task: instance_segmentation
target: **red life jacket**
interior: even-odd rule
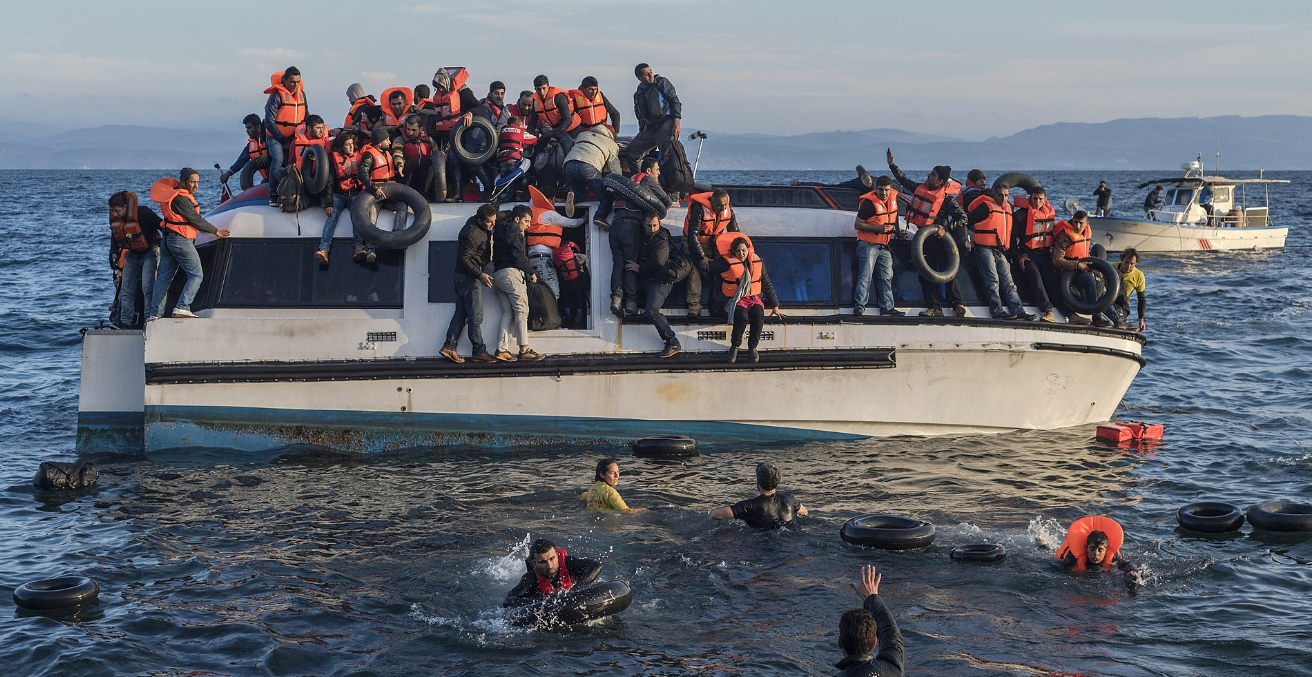
[[[898,191],[890,190],[889,198],[882,200],[874,190],[860,196],[860,202],[869,202],[873,205],[876,212],[872,217],[866,219],[865,223],[875,226],[894,226],[885,233],[876,233],[857,230],[858,240],[881,245],[888,245],[893,236],[898,219],[897,203]]]
[[[570,590],[573,586],[572,580],[566,566],[567,551],[562,548],[557,547],[555,550],[558,556],[558,576],[560,580],[560,588],[563,590]],[[534,571],[540,589],[544,596],[549,596],[555,592],[555,588],[549,579]]]
[[[342,193],[348,193],[360,189],[361,185],[357,175],[362,157],[362,151],[357,151],[354,155],[347,156],[334,150],[331,155],[336,171],[336,191]]]
[[[530,186],[529,191],[531,199],[530,209],[532,213],[531,224],[525,232],[527,246],[544,245],[554,250],[561,246],[563,235],[563,227],[541,223],[541,218],[546,212],[555,211],[554,204],[549,200],[534,186]]]
[[[1053,241],[1055,217],[1055,212],[1050,202],[1045,201],[1043,208],[1035,208],[1027,197],[1018,196],[1012,200],[1017,210],[1012,215],[1017,219],[1014,224],[1019,230],[1018,242],[1022,249],[1032,250],[1051,248]],[[1024,214],[1023,221],[1019,220],[1022,210]]]
[[[1085,570],[1088,566],[1087,540],[1090,533],[1094,531],[1101,531],[1108,537],[1107,552],[1100,565],[1104,567],[1113,566],[1113,560],[1118,554],[1124,540],[1123,528],[1113,519],[1100,516],[1088,516],[1075,521],[1069,528],[1065,539],[1054,555],[1058,559],[1065,559],[1067,552],[1076,558],[1076,570]]]
[[[114,220],[111,216],[110,223],[111,234],[116,245],[125,252],[129,250],[136,252],[143,252],[151,250],[151,246],[145,237],[137,220],[138,206],[138,198],[135,193],[125,191],[124,194],[128,202],[126,211],[122,220]]]
[[[376,184],[394,182],[397,177],[395,162],[390,151],[379,150],[370,144],[364,146],[363,153],[369,154],[373,159],[373,168],[370,174],[370,181]]]
[[[988,210],[989,214],[985,219],[975,224],[972,229],[972,240],[975,245],[991,247],[1003,250],[1008,250],[1010,242],[1012,225],[1012,214],[1005,201],[1000,206],[992,195],[985,193],[974,199],[967,210],[972,211],[984,205]]]
[[[1089,257],[1091,230],[1078,231],[1073,224],[1063,219],[1058,221],[1055,226],[1054,243],[1056,234],[1066,233],[1071,242],[1065,251],[1064,258],[1070,260],[1077,260]]]
[[[498,159],[503,162],[514,162],[522,159],[524,146],[526,145],[526,128],[519,126],[507,124],[499,131],[498,152]]]
[[[579,252],[577,244],[571,242],[565,242],[553,251],[553,262],[563,280],[571,281],[577,279],[581,272],[575,255]]]
[[[366,95],[357,99],[351,105],[342,127],[347,128],[352,125],[358,112],[365,106],[374,104],[375,100],[370,96]]]
[[[407,116],[414,102],[413,91],[407,87],[392,87],[382,92],[380,98],[383,115],[381,122],[384,126],[395,127],[402,127]],[[399,117],[393,113],[391,105],[391,96],[392,92],[401,92],[404,96],[404,108],[402,113]]]
[[[164,227],[188,239],[195,239],[198,231],[172,209],[171,202],[175,197],[184,196],[190,201],[194,209],[199,213],[199,206],[194,197],[189,191],[182,187],[182,183],[179,179],[166,177],[158,180],[153,184],[150,193],[151,199],[160,205]]]
[[[590,98],[581,90],[575,89],[568,92],[572,105],[583,129],[588,130],[605,122],[608,115],[604,97],[599,89],[595,96]]]
[[[569,98],[566,91],[556,87],[549,87],[547,95],[545,99],[535,91],[533,95],[534,106],[533,110],[538,116],[540,120],[545,121],[546,125],[539,125],[554,127],[562,120],[562,112],[557,107],[555,97],[560,94],[566,94],[566,98]],[[572,131],[580,125],[580,118],[576,112],[570,111],[572,118],[566,131]]]
[[[702,220],[695,238],[704,246],[708,246],[715,237],[726,231],[732,219],[732,208],[728,207],[722,212],[718,214],[714,212],[711,202],[711,192],[689,195],[690,202],[701,206]],[[685,219],[684,232],[686,238],[690,233],[691,215],[695,206],[690,204]]]
[[[959,195],[961,186],[954,180],[950,179],[935,190],[928,189],[925,183],[921,183],[915,190],[906,213],[906,221],[918,227],[923,227],[933,223],[946,197]]]
[[[434,93],[430,106],[437,111],[436,130],[440,132],[448,131],[454,127],[456,122],[461,117],[462,112],[460,92],[470,78],[466,69],[462,67],[443,67],[451,79],[451,89],[444,94]]]
[[[284,72],[280,71],[271,75],[271,86],[264,91],[265,94],[276,94],[279,98],[280,104],[274,123],[284,137],[292,137],[296,128],[303,123],[307,113],[306,100],[303,83],[298,87],[296,92],[289,92],[281,83]]]
[[[406,128],[402,127],[402,132],[403,146],[402,151],[408,165],[414,163],[419,162],[428,157],[432,150],[432,144],[426,132],[421,129],[419,135],[415,138],[411,138]]]

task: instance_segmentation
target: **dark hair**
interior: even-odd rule
[[[604,458],[599,460],[597,464],[594,476],[595,481],[603,481],[602,476],[603,472],[612,464],[618,464],[618,458]]]
[[[414,96],[416,100],[429,98],[431,95],[431,91],[428,85],[424,84],[418,84],[413,89]]]
[[[128,205],[128,201],[124,192],[120,191],[113,194],[109,197],[108,206],[112,208],[117,207],[125,207]]]
[[[757,465],[756,471],[757,487],[763,491],[766,491],[777,488],[780,480],[780,471],[773,463],[767,462],[763,462]]]
[[[1122,262],[1128,258],[1133,257],[1137,262],[1140,258],[1140,255],[1136,248],[1130,247],[1126,247],[1121,254],[1120,259]]]
[[[1086,540],[1086,547],[1090,546],[1107,545],[1109,544],[1109,540],[1107,536],[1103,531],[1096,530],[1089,533]]]
[[[591,86],[599,86],[599,83],[596,77],[592,76],[587,76],[582,79],[580,86],[580,89]]]
[[[659,165],[658,159],[655,156],[649,155],[642,160],[640,167],[641,171],[646,172],[651,168]]]
[[[517,220],[527,216],[531,217],[532,213],[530,208],[526,205],[520,204],[514,207],[511,211],[511,217],[513,220]]]
[[[535,93],[531,90],[522,90],[519,95],[519,98],[522,98],[526,96],[531,96]]]
[[[549,80],[545,74],[539,74],[534,78],[533,83],[534,88],[540,87],[543,85],[550,85]]]
[[[289,66],[284,70],[283,75],[283,80],[291,76],[301,76],[301,71],[295,66]]]
[[[728,191],[723,188],[715,188],[712,192],[711,199],[714,200],[720,198],[727,200],[729,197]]]
[[[344,152],[344,148],[345,140],[349,138],[356,141],[358,151],[359,141],[357,133],[351,129],[342,129],[334,139],[332,145],[333,150],[339,152]]]
[[[737,248],[740,243],[748,247],[749,251],[752,249],[746,237],[737,237],[732,240],[728,250],[731,255]],[[758,465],[758,480],[760,469]]]
[[[1036,195],[1044,195],[1046,198],[1046,190],[1041,186],[1037,186],[1032,189],[1034,190],[1029,191],[1029,195],[1033,196]]]
[[[500,81],[492,81],[489,86],[489,93],[498,89],[503,90],[507,89],[504,83]]]
[[[1088,218],[1087,212],[1083,210],[1080,210],[1073,213],[1071,219],[1072,222],[1083,220]]]
[[[523,124],[524,120],[519,116],[512,116],[507,119],[507,124],[519,125]]]
[[[551,541],[545,538],[541,538],[534,541],[531,545],[529,551],[530,559],[533,555],[544,554],[552,550],[557,546]]]
[[[250,124],[254,124],[258,125],[262,123],[262,118],[258,115],[254,113],[246,115],[243,121],[244,125]]]
[[[658,223],[662,220],[658,213],[648,210],[644,212],[642,223],[645,225],[650,219],[654,217]]]
[[[388,97],[389,104],[391,100],[397,98],[405,99],[405,94],[402,90],[398,90],[391,92]]]
[[[480,219],[486,219],[490,217],[495,218],[498,211],[498,206],[494,203],[485,203],[479,207],[476,213],[476,217]]]
[[[845,612],[840,619],[838,644],[845,656],[858,656],[866,654],[875,646],[878,628],[878,623],[870,612],[864,609],[854,609]]]
[[[641,71],[650,67],[648,63],[640,63],[635,66],[634,70],[635,76],[640,76]]]
[[[185,167],[180,170],[179,175],[179,180],[185,182],[190,176],[200,174],[197,170],[189,167]]]
[[[886,175],[877,177],[875,184],[877,186],[892,186],[892,178]]]
[[[316,114],[310,114],[305,117],[304,123],[307,128],[314,126],[316,124],[324,124],[324,121],[322,117]]]

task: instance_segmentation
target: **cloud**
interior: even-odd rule
[[[369,71],[360,73],[359,80],[367,89],[382,88],[396,86],[400,79],[399,76],[391,72]]]
[[[277,61],[290,61],[296,59],[304,58],[309,56],[308,52],[283,48],[243,48],[236,50],[237,54],[262,60]]]

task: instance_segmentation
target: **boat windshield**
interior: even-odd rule
[[[1195,191],[1191,188],[1181,188],[1172,189],[1164,202],[1168,205],[1183,206],[1191,203]]]

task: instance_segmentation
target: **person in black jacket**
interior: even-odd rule
[[[602,565],[598,561],[570,555],[562,548],[557,548],[551,540],[538,539],[531,545],[526,564],[528,570],[517,584],[505,597],[502,607],[516,607],[531,603],[562,591],[592,583],[600,573]]]
[[[480,206],[475,215],[469,218],[459,234],[454,281],[456,296],[456,308],[448,328],[445,343],[439,354],[457,363],[463,363],[464,359],[456,352],[461,332],[467,327],[472,349],[472,360],[485,363],[495,362],[496,358],[487,352],[481,333],[481,325],[483,320],[482,287],[493,288],[493,278],[485,272],[485,268],[492,260],[492,232],[498,217],[497,204],[489,203]]]
[[[735,363],[745,329],[750,322],[751,329],[748,339],[749,359],[752,363],[759,362],[758,346],[764,322],[764,310],[767,305],[772,316],[782,319],[787,316],[780,311],[777,295],[765,269],[764,264],[752,249],[746,236],[732,240],[729,249],[729,257],[719,257],[710,265],[711,277],[721,281],[722,294],[727,298],[726,314],[732,314],[733,330],[727,362]],[[751,279],[753,264],[759,264],[760,280]]]
[[[532,213],[527,205],[515,205],[508,218],[500,218],[494,227],[492,263],[494,267],[493,284],[501,309],[501,318],[496,359],[507,362],[519,360],[539,361],[545,357],[528,347],[528,319],[529,309],[527,284],[537,282],[536,273],[527,255],[527,247],[524,233],[531,223]],[[519,347],[518,357],[508,350],[512,333]]]
[[[900,631],[893,617],[879,596],[878,591],[882,576],[873,565],[864,565],[861,580],[851,586],[863,600],[863,608],[846,611],[840,619],[838,644],[845,656],[835,667],[839,669],[838,677],[901,677],[904,673],[904,649]]]
[[[612,255],[611,294],[610,312],[619,317],[637,314],[638,278],[635,272],[626,268],[627,262],[636,261],[639,244],[643,238],[641,222],[647,212],[642,205],[625,203],[617,208],[608,237]],[[648,189],[668,206],[675,204],[659,184],[659,165],[655,157],[647,157],[642,162],[641,171],[632,177],[640,185]]]
[[[645,315],[657,330],[658,334],[666,345],[657,357],[666,358],[671,357],[681,352],[681,346],[667,319],[661,311],[663,305],[679,275],[671,269],[672,250],[669,233],[661,224],[660,217],[654,213],[647,213],[642,222],[643,237],[639,247],[637,260],[625,263],[626,269],[639,275],[646,286],[646,300]],[[680,273],[685,274],[689,272],[686,266]]]
[[[640,83],[634,95],[634,108],[640,131],[629,143],[622,159],[626,168],[636,166],[641,158],[653,148],[660,148],[666,143],[679,137],[681,128],[681,104],[674,86],[663,76],[655,74],[647,63],[640,63],[635,68],[635,75]]]
[[[933,218],[941,236],[947,234],[943,227],[945,223],[956,232],[951,234],[963,244],[966,242],[963,228],[967,218],[965,211],[952,195],[947,195]],[[930,282],[920,275],[919,281],[927,308],[919,316],[934,317],[942,316],[938,292],[939,284]],[[896,165],[891,148],[886,150],[887,163],[894,179],[906,189],[908,199],[922,183],[911,181]],[[955,278],[946,285],[946,299],[952,306],[957,317],[965,317],[967,310],[961,297],[960,288]],[[950,180],[951,168],[947,166],[936,166],[927,176],[925,183],[928,189],[937,189],[941,184]],[[946,268],[946,253],[941,246],[926,246],[926,259],[937,271]]]
[[[118,302],[111,317],[111,325],[118,330],[140,326],[136,321],[137,298],[143,300],[143,312],[150,307],[160,255],[161,219],[153,210],[136,202],[135,195],[130,202],[128,192],[116,192],[108,200],[111,226],[117,222],[127,223],[128,210],[135,207],[136,213],[131,221],[141,230],[124,242],[111,235],[110,258],[111,269],[119,274],[119,291]]]

